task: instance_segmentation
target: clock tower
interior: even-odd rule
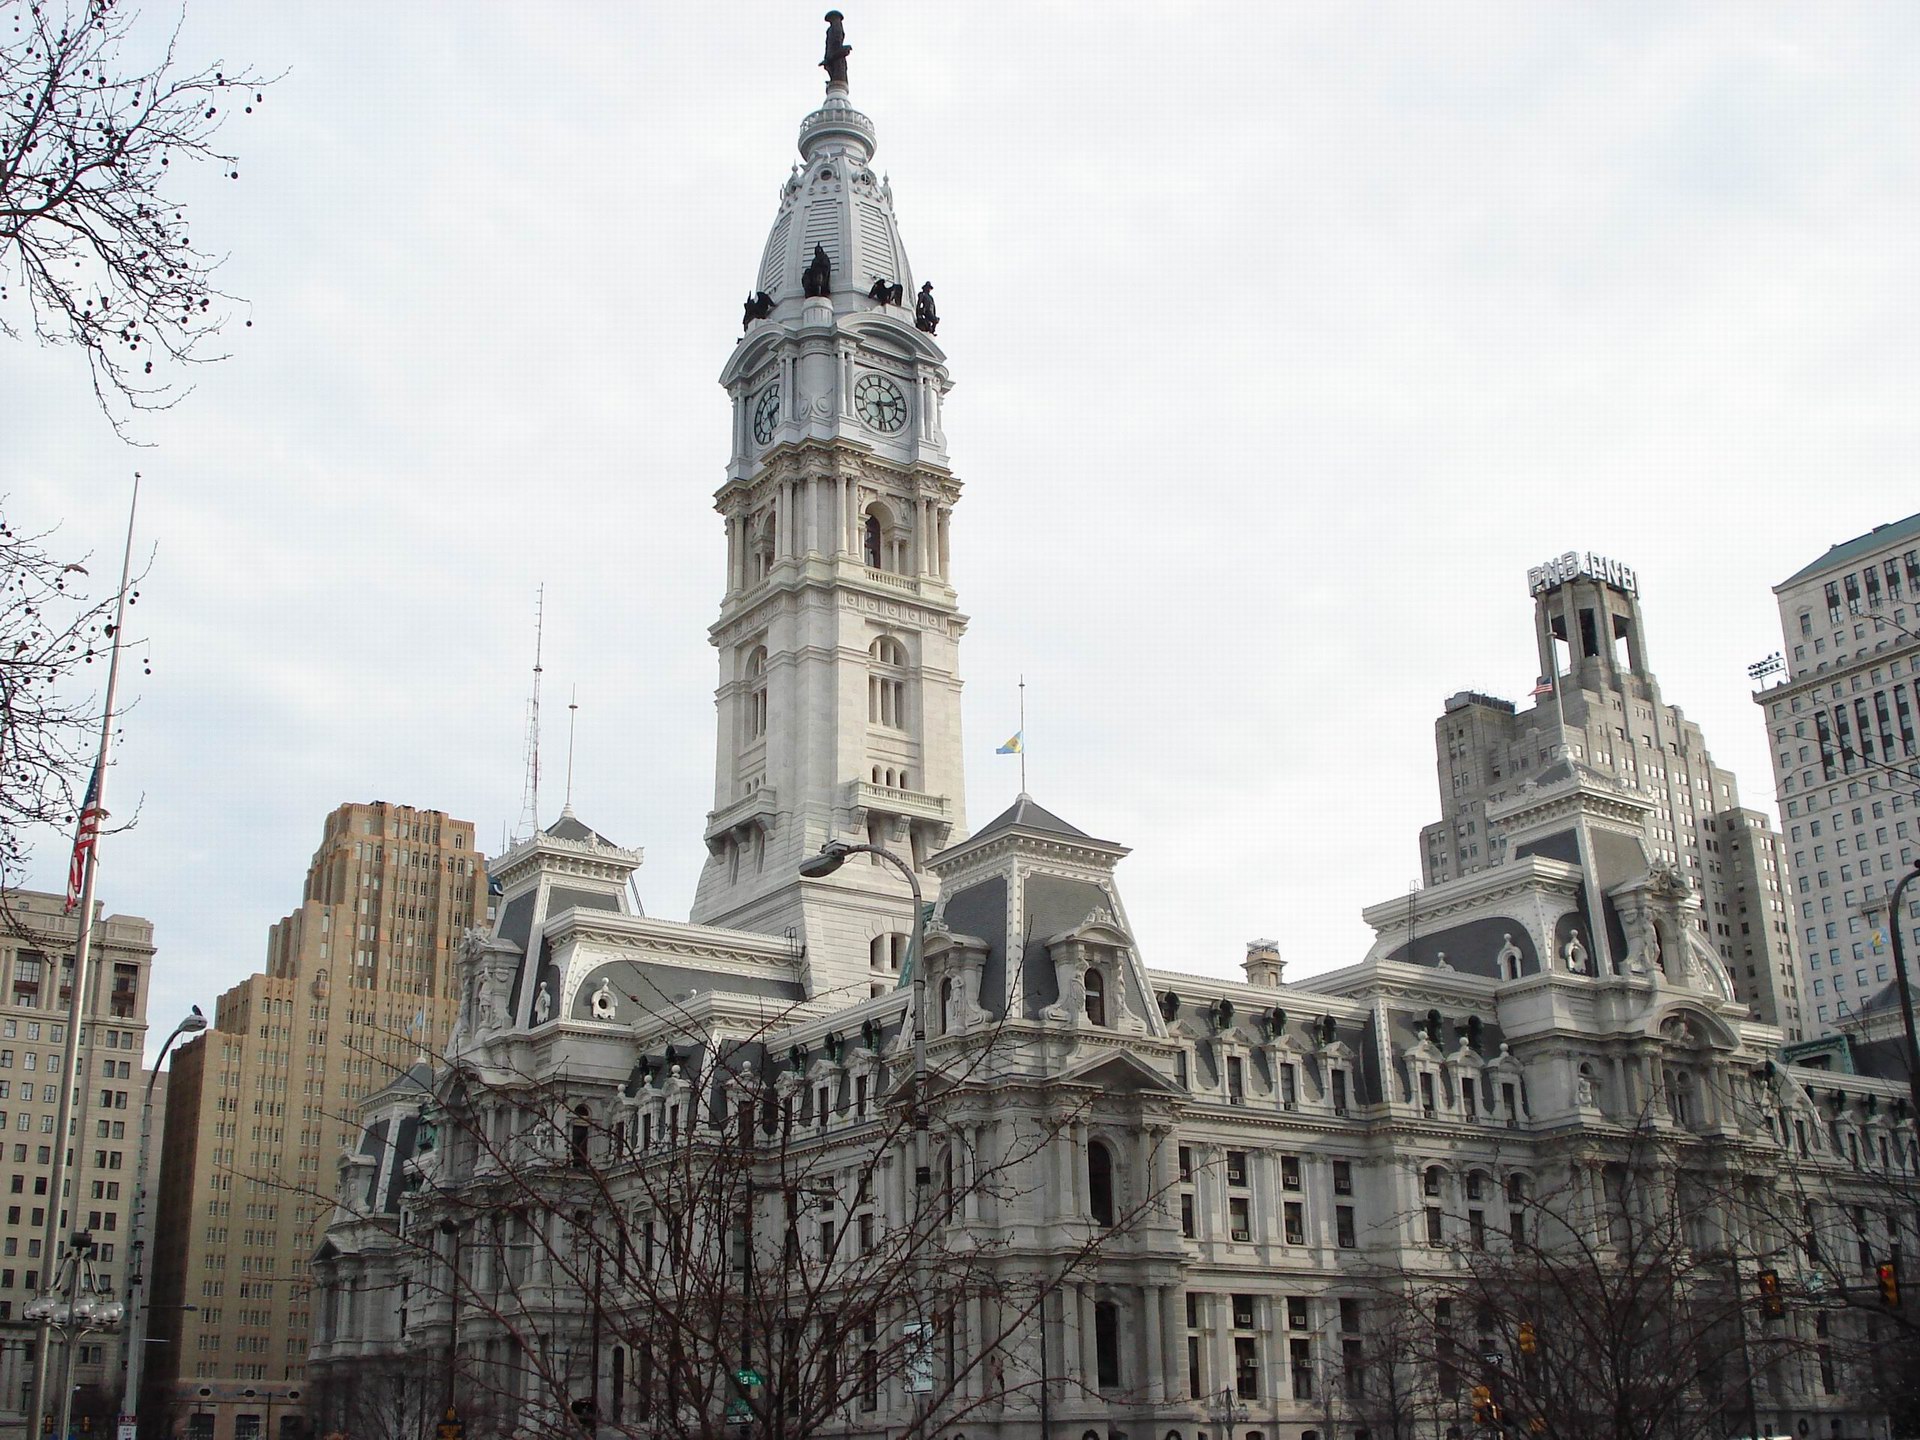
[[[874,171],[875,126],[849,103],[837,14],[830,19],[826,102],[800,124],[799,161],[785,181],[740,338],[719,380],[732,398],[731,456],[715,505],[725,523],[726,589],[710,637],[718,652],[716,795],[705,833],[708,854],[692,912],[693,921],[793,937],[807,948],[810,995],[847,1002],[896,983],[912,921],[906,888],[892,868],[860,857],[828,879],[802,880],[796,867],[834,837],[883,846],[914,868],[929,900],[938,890],[926,858],[964,836],[957,645],[965,627],[950,577],[950,519],[961,486],[949,470],[941,409],[950,384],[929,287],[918,293],[896,223],[889,180]]]

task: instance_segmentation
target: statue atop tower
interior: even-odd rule
[[[847,60],[852,47],[845,43],[842,13],[836,9],[826,12],[827,31],[824,57],[820,64],[828,73],[828,89],[838,88],[844,91],[848,88],[848,69]]]

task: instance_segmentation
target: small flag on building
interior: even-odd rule
[[[1023,732],[1017,732],[996,750],[996,754],[1020,754],[1024,752]]]
[[[1554,685],[1551,679],[1541,679],[1530,692],[1532,697],[1539,698],[1553,693]]]
[[[100,767],[96,765],[89,782],[82,808],[79,815],[70,866],[69,882],[64,910],[69,913],[81,902],[88,867],[97,846],[100,821],[104,814],[99,803]]]

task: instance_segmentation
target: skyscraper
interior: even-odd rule
[[[173,1061],[161,1161],[153,1283],[149,1402],[168,1396],[194,1412],[187,1429],[198,1440],[258,1440],[274,1414],[298,1416],[309,1321],[306,1271],[324,1214],[315,1196],[331,1191],[334,1157],[356,1141],[355,1106],[425,1051],[436,1053],[447,1037],[454,1004],[449,985],[454,947],[486,909],[486,874],[471,824],[434,811],[381,802],[343,805],[331,814],[308,872],[301,906],[270,929],[267,968],[220,996],[212,1029],[180,1046]]]
[[[1713,763],[1699,727],[1663,698],[1649,663],[1636,572],[1606,557],[1570,552],[1529,571],[1540,682],[1525,711],[1503,699],[1466,691],[1451,696],[1434,728],[1442,818],[1422,830],[1422,871],[1429,886],[1521,857],[1507,842],[1506,823],[1550,769],[1570,762],[1632,794],[1645,811],[1652,860],[1677,867],[1701,901],[1699,925],[1731,975],[1737,997],[1756,1019],[1780,1026],[1788,1041],[1800,1039],[1803,1023],[1790,935],[1781,840],[1762,813],[1741,807],[1734,775]]]
[[[1830,1034],[1892,981],[1889,925],[1905,924],[1910,967],[1920,947],[1920,896],[1900,918],[1887,914],[1888,889],[1915,859],[1920,810],[1920,768],[1914,715],[1920,708],[1920,513],[1836,545],[1774,588],[1781,619],[1786,680],[1754,695],[1765,712],[1792,880],[1791,899],[1805,965],[1811,1034]]]
[[[24,1307],[46,1284],[41,1257],[60,1081],[79,915],[67,913],[59,895],[14,890],[3,897],[6,925],[0,928],[0,1151],[0,1346],[0,1432],[26,1433],[24,1384],[31,1375],[34,1328],[23,1317]],[[139,917],[103,913],[94,926],[90,966],[89,1031],[82,1037],[76,1093],[65,1230],[84,1230],[93,1237],[95,1274],[124,1298],[136,1173],[149,977],[154,951],[152,924]],[[122,1336],[116,1331],[91,1334],[79,1342],[74,1376],[88,1400],[119,1387]]]

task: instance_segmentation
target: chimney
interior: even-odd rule
[[[1244,968],[1248,984],[1270,988],[1281,987],[1284,962],[1280,956],[1276,940],[1256,939],[1247,942]]]

